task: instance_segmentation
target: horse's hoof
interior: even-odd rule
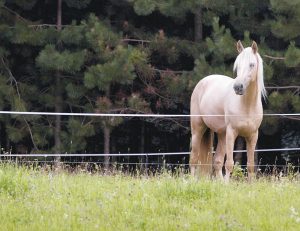
[[[229,175],[225,175],[224,179],[224,183],[227,184],[228,184],[230,180],[230,176]]]

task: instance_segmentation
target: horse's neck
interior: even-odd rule
[[[249,86],[248,85],[246,92],[244,93],[246,94],[241,97],[242,99],[243,104],[250,110],[256,108],[256,107],[260,102],[261,104],[261,95],[259,87],[257,83],[258,80],[256,78],[256,81],[251,82]]]

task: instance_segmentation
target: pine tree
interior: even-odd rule
[[[62,19],[64,11],[62,7],[65,6],[80,8],[85,7],[91,1],[65,1],[65,5],[62,4],[62,0],[57,0],[57,14],[56,29],[55,33],[57,34],[55,45],[47,44],[40,52],[36,60],[38,67],[48,75],[54,76],[52,83],[54,87],[52,91],[54,98],[54,105],[55,112],[63,112],[67,106],[64,102],[63,95],[67,89],[70,91],[74,85],[63,78],[67,74],[74,75],[81,70],[85,60],[85,53],[84,49],[78,46],[82,39],[81,32],[82,32],[75,24],[71,25],[67,28],[62,28]],[[74,150],[73,140],[65,140],[64,145],[62,142],[62,138],[67,136],[62,129],[62,119],[60,115],[55,116],[54,131],[54,152],[59,154],[63,152],[64,148],[69,145],[65,143],[69,143],[71,147],[70,151]],[[73,119],[69,119],[69,124],[76,124]],[[72,48],[72,45],[77,45],[79,48]],[[60,162],[60,158],[57,158],[56,162]],[[74,40],[70,39],[73,34]],[[83,133],[85,135],[89,134]]]
[[[19,46],[28,53],[20,54],[23,56],[27,55],[29,61],[27,67],[25,64],[23,72],[30,76],[30,79],[20,79],[16,76],[19,86],[19,97],[12,97],[15,102],[10,104],[15,106],[11,110],[25,110],[50,111],[55,109],[60,112],[69,108],[67,105],[73,107],[77,102],[73,99],[78,99],[83,96],[84,90],[76,84],[81,80],[75,75],[80,75],[85,60],[86,54],[85,48],[79,45],[83,43],[82,27],[78,26],[75,22],[71,26],[62,27],[61,23],[59,18],[57,25],[35,25],[35,22],[22,18],[19,14],[8,8],[4,8],[5,18],[12,26],[5,34],[11,36],[7,39],[15,46]],[[61,121],[61,117],[47,119],[36,116],[34,117],[26,117],[28,121],[23,121],[28,128],[23,132],[17,131],[24,126],[21,119],[20,124],[17,128],[15,123],[11,126],[7,126],[9,139],[14,142],[19,142],[28,135],[31,135],[34,151],[42,149],[46,151],[52,150],[52,138],[54,138],[55,152],[60,154],[62,151],[71,152],[81,151],[85,149],[85,145],[77,145],[76,149],[72,143],[73,136],[66,135],[69,133],[74,134],[74,129],[80,130],[84,128],[91,131],[91,133],[85,132],[77,133],[78,141],[80,133],[82,139],[93,134],[93,129],[83,123],[75,123],[73,118],[69,118],[68,124],[78,125],[78,127],[62,126],[66,121]],[[34,6],[35,1],[28,2],[16,1],[15,4],[27,10]],[[89,0],[76,3],[71,1],[72,6],[78,7],[85,6],[90,2]],[[67,94],[71,100],[66,100],[62,98]],[[69,2],[68,0],[64,6],[68,6]],[[75,88],[77,96],[73,94]],[[56,132],[50,131],[54,127]],[[18,60],[21,56],[17,54]],[[76,81],[69,81],[73,78]]]
[[[96,105],[95,112],[100,113],[114,113],[129,112],[134,112],[138,113],[147,111],[147,104],[139,95],[139,93],[135,93],[129,88],[129,84],[132,84],[136,77],[136,67],[140,65],[145,65],[147,58],[145,53],[137,49],[130,46],[127,47],[121,44],[121,37],[113,32],[96,17],[92,15],[87,22],[89,29],[86,33],[87,40],[90,48],[93,53],[93,57],[95,60],[95,64],[90,65],[87,69],[84,76],[84,84],[89,89],[94,89],[97,95],[95,97]],[[123,120],[117,117],[113,117],[111,118],[96,118],[95,120],[100,122],[104,135],[104,154],[110,154],[110,138],[113,128],[118,126]],[[105,168],[107,169],[109,165],[109,157],[105,157]],[[128,94],[128,89],[130,93]]]
[[[284,50],[282,57],[284,54],[284,65],[282,64],[276,68],[276,73],[274,72],[276,76],[276,82],[282,86],[291,86],[299,84],[300,66],[300,42],[299,44],[300,33],[298,29],[300,21],[300,1],[284,1],[270,0],[271,8],[275,19],[271,23],[271,30],[274,35],[281,44],[280,48]],[[283,112],[299,113],[300,110],[299,89],[296,89],[291,88],[283,92],[272,92],[270,96],[270,108],[272,111]],[[290,120],[282,120],[277,123],[277,130],[281,130],[281,144],[288,147],[299,146],[300,144],[298,141],[300,136],[299,129],[299,123],[295,122],[294,123],[291,117]],[[293,158],[297,159],[297,155],[290,154],[286,155],[286,160]]]
[[[4,1],[1,1],[0,13],[1,21],[0,25],[1,31],[1,39],[0,55],[1,59],[0,66],[0,73],[2,84],[2,110],[26,111],[31,106],[28,102],[31,97],[36,97],[36,88],[30,84],[30,79],[25,75],[33,72],[30,62],[26,59],[33,53],[28,47],[18,47],[14,49],[10,48],[10,44],[15,38],[14,26],[19,24],[18,28],[23,28],[22,24],[29,22],[17,13],[6,6]],[[36,150],[37,145],[34,138],[33,130],[30,124],[38,119],[37,118],[24,116],[1,116],[2,120],[1,131],[3,139],[1,141],[1,145],[6,151],[11,150],[12,145],[14,149],[11,151],[21,152],[28,151],[28,149],[25,150],[18,148],[22,146],[21,142],[29,138],[29,139]],[[15,4],[26,9],[30,9],[34,3],[34,1],[30,1],[24,2],[20,1],[16,1]],[[21,58],[17,60],[13,58],[16,54]]]

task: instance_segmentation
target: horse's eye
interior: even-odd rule
[[[249,67],[250,65],[250,68],[252,68],[254,67],[254,63],[250,63]]]

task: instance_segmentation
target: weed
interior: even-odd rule
[[[240,166],[238,162],[236,162],[233,169],[232,173],[232,177],[234,180],[241,181],[245,179],[245,173],[244,169]]]

